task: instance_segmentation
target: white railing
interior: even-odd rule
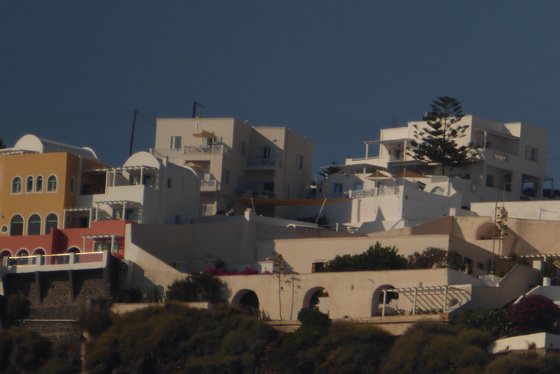
[[[100,263],[104,261],[104,252],[88,252],[86,253],[71,253],[48,255],[35,255],[27,256],[5,257],[1,260],[4,267],[17,267],[38,266],[61,265],[95,263]]]
[[[219,191],[221,187],[219,182],[216,180],[201,180],[200,183],[200,190],[203,191]]]
[[[504,162],[509,162],[509,155],[505,153],[498,152],[494,152],[493,155],[493,159]]]
[[[367,190],[350,190],[349,193],[349,197],[352,198],[358,198],[371,197],[375,196],[375,189],[369,189]]]
[[[197,154],[195,155],[204,154],[228,154],[232,150],[228,146],[224,144],[219,145],[185,146],[184,151],[185,154]]]

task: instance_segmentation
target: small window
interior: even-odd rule
[[[167,181],[167,187],[170,188],[172,187],[172,182],[171,178],[168,178]]]
[[[230,173],[228,169],[226,169],[224,170],[223,181],[224,183],[229,185],[229,181]]]
[[[20,177],[15,177],[12,181],[12,193],[21,193],[22,191],[22,181]]]
[[[20,215],[16,215],[11,218],[10,223],[10,235],[13,236],[19,236],[23,235],[23,222],[24,224],[23,217]]]
[[[356,191],[363,190],[363,183],[361,182],[354,182],[353,185],[353,190],[358,190]]]
[[[29,193],[33,192],[33,178],[32,176],[28,176],[26,180],[26,192]]]
[[[36,177],[35,190],[37,192],[41,192],[43,187],[43,178],[42,176],[38,176]]]
[[[263,146],[261,150],[261,158],[264,160],[270,160],[272,155],[272,150],[270,146]]]
[[[493,187],[494,183],[494,176],[489,174],[488,174],[486,178],[486,186],[489,187]]]
[[[296,167],[301,170],[303,169],[303,155],[299,155],[298,153],[296,161]]]
[[[48,192],[52,192],[57,190],[57,180],[56,176],[52,175],[48,177],[47,186],[47,190]]]
[[[246,150],[246,146],[245,142],[241,141],[239,143],[239,153],[241,156],[245,156]]]
[[[182,145],[182,137],[180,136],[171,136],[170,149],[176,150],[181,149]]]
[[[41,217],[37,214],[33,214],[28,218],[27,233],[29,235],[40,235],[41,231]]]
[[[58,225],[58,218],[56,214],[52,213],[50,213],[46,218],[45,230],[45,234],[50,234],[51,230],[52,229],[56,229]]]
[[[333,194],[337,195],[342,194],[343,188],[343,184],[341,183],[335,183],[333,186]]]
[[[75,177],[73,176],[71,177],[70,178],[70,183],[69,187],[70,193],[74,194],[75,192]]]

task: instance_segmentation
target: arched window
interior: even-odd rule
[[[33,251],[33,255],[37,256],[41,255],[39,256],[45,256],[45,254],[46,254],[44,249],[40,248],[37,248]]]
[[[16,215],[11,218],[10,223],[10,235],[13,236],[19,236],[23,235],[23,217],[20,215]]]
[[[20,177],[15,177],[12,181],[12,193],[21,193],[22,191],[22,181]]]
[[[56,191],[57,189],[57,179],[55,175],[52,175],[48,177],[47,186],[47,191]]]
[[[58,218],[56,214],[52,213],[51,213],[46,217],[45,234],[50,234],[52,228],[56,229],[58,225]]]
[[[4,263],[3,262],[3,258],[7,257],[11,257],[12,256],[12,252],[11,254],[10,250],[5,249],[0,252],[0,264]]]
[[[16,257],[26,256],[29,256],[29,254],[28,250],[24,249],[19,249],[16,255]]]
[[[32,176],[28,176],[26,180],[26,192],[31,193],[29,192],[33,192],[33,178]]]
[[[41,231],[41,217],[37,214],[33,214],[28,218],[27,233],[29,235],[40,235]]]
[[[35,190],[37,192],[41,192],[43,187],[43,177],[39,175],[39,176],[36,177]]]

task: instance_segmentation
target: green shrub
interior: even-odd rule
[[[29,317],[31,309],[30,308],[30,302],[28,298],[24,296],[18,294],[14,294],[9,296],[3,300],[2,310],[4,317],[4,322],[9,326],[13,324],[16,320],[25,319]]]
[[[0,334],[0,373],[12,372],[16,373],[23,372],[34,372],[49,359],[51,352],[51,343],[47,340],[36,333],[18,328],[13,327],[7,330],[3,330]]]
[[[396,342],[392,348],[387,361],[382,372],[387,374],[396,373],[452,373],[460,370],[464,372],[477,372],[482,370],[487,358],[486,349],[480,347],[491,340],[488,334],[480,331],[465,332],[462,328],[431,322],[419,322],[408,329]]]
[[[395,247],[383,247],[378,241],[376,244],[361,254],[337,256],[328,263],[326,270],[335,272],[348,271],[386,270],[405,269],[408,265],[407,259],[403,256],[398,254],[398,249]]]
[[[225,284],[219,279],[207,273],[203,272],[201,273],[191,274],[184,279],[173,282],[168,288],[167,295],[170,300],[173,300],[187,302],[206,301],[215,302],[220,300],[220,295],[225,289]]]
[[[452,322],[456,325],[483,330],[491,333],[496,338],[507,335],[512,331],[512,325],[507,316],[507,312],[505,308],[494,309],[485,311],[478,309],[465,312],[456,317]]]
[[[172,304],[164,308],[149,308],[116,317],[110,328],[99,336],[87,349],[86,366],[90,372],[109,372],[113,371],[125,373],[148,372],[201,372],[205,373],[216,372],[254,372],[258,364],[258,358],[263,354],[265,346],[276,337],[275,331],[268,325],[238,310],[224,307],[212,311],[192,309]]]
[[[324,331],[331,325],[331,321],[327,315],[323,313],[318,310],[310,308],[302,308],[298,314],[298,319],[301,323],[301,328],[317,330],[318,331]]]

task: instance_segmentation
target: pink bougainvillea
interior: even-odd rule
[[[560,308],[552,300],[540,295],[532,295],[522,298],[517,304],[513,304],[508,308],[507,317],[512,323],[515,330],[520,331],[539,331],[554,332],[558,331],[560,316]]]

